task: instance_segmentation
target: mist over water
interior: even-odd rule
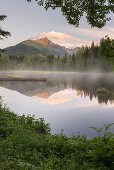
[[[7,77],[8,75],[12,75],[28,77],[47,78],[47,82],[4,82],[0,82],[0,96],[4,96],[3,99],[4,101],[11,110],[21,115],[24,113],[25,115],[29,114],[33,115],[37,118],[43,117],[46,122],[50,123],[51,128],[53,133],[60,133],[62,128],[64,130],[64,134],[68,136],[72,136],[72,131],[76,135],[80,130],[81,134],[85,133],[88,137],[92,137],[96,135],[93,131],[87,127],[92,126],[101,127],[103,123],[107,123],[114,122],[114,73],[98,73],[92,72],[94,73],[84,72],[62,72],[28,71],[20,71],[8,71],[0,72],[0,77]]]

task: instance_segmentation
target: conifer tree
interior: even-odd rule
[[[8,37],[9,35],[10,37],[10,32],[6,31],[4,31],[0,26],[0,40],[4,40],[3,39]],[[7,18],[7,16],[6,15],[0,15],[0,21],[5,21],[3,20]],[[0,53],[1,52],[4,50],[0,49]]]

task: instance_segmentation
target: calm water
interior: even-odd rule
[[[52,133],[60,133],[62,128],[64,130],[64,134],[68,136],[72,136],[72,134],[77,135],[79,131],[81,134],[86,134],[87,137],[92,137],[96,135],[89,127],[92,126],[101,127],[103,123],[107,123],[114,122],[114,74],[104,74],[98,73],[94,74],[84,73],[61,73],[23,72],[16,72],[15,75],[23,75],[26,77],[47,77],[49,81],[45,82],[0,82],[0,96],[3,96],[4,103],[10,108],[10,110],[21,115],[24,113],[26,115],[30,114],[35,116],[35,118],[44,118],[46,122],[50,123]],[[103,89],[104,87],[107,91],[107,93],[98,93],[98,89]],[[0,73],[1,78],[2,77],[8,74],[5,72]],[[111,131],[114,131],[113,127]],[[13,72],[9,74],[14,74]]]

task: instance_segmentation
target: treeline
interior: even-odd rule
[[[64,55],[63,57],[51,55],[44,56],[40,57],[26,56],[12,56],[14,55],[8,56],[0,56],[0,69],[26,69],[45,70],[50,70],[69,71],[112,71],[113,69],[113,65],[112,65],[114,58],[112,49],[107,47],[108,45],[110,48],[110,44],[107,44],[106,40],[111,38],[107,37],[105,38],[107,39],[102,39],[100,43],[100,45],[94,45],[94,41],[89,48],[88,46],[79,48],[77,49],[77,53],[72,55]],[[109,53],[112,54],[111,57],[112,58],[109,58],[110,56]],[[109,52],[108,51],[105,50],[109,50]],[[109,56],[109,57],[106,56],[109,55]]]

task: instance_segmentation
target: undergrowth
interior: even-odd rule
[[[96,170],[114,170],[114,140],[112,132],[109,132],[109,129],[112,124],[104,125],[104,128],[100,128],[90,127],[98,132],[98,136],[88,140],[85,136],[81,137],[80,136],[74,137],[74,136],[69,138],[61,134],[59,135],[56,134],[51,136],[49,124],[45,124],[44,119],[35,120],[34,117],[26,116],[28,117],[23,116],[19,116],[15,114],[5,107],[4,108],[0,101],[0,169],[3,170]],[[102,131],[103,135],[99,135]]]

